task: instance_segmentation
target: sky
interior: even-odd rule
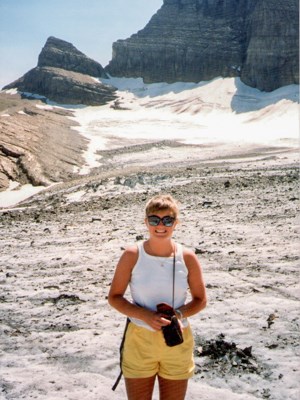
[[[163,0],[0,0],[0,88],[20,77],[37,65],[38,56],[48,37],[53,36],[70,42],[79,50],[105,67],[111,59],[113,42],[119,39],[126,39],[144,27],[150,19],[163,4]]]

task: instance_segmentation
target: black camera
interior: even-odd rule
[[[172,324],[165,326],[162,327],[162,331],[165,339],[166,344],[171,347],[181,344],[184,341],[180,325],[179,324],[174,308],[172,307],[166,303],[161,303],[157,305],[157,311],[162,314],[164,318],[169,320]]]

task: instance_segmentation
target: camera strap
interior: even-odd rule
[[[128,317],[126,320],[126,323],[122,339],[121,344],[119,349],[120,357],[120,371],[119,375],[116,380],[115,384],[113,385],[112,390],[115,391],[121,379],[123,374],[122,369],[122,356],[123,350],[126,334],[130,321],[130,320]]]
[[[174,308],[175,289],[175,272],[176,256],[176,245],[174,245],[173,260],[173,280],[172,297],[172,307]]]

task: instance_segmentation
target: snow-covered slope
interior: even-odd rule
[[[118,100],[108,105],[99,107],[88,107],[75,110],[75,119],[80,125],[79,132],[91,140],[89,149],[86,155],[87,167],[80,172],[88,172],[90,168],[99,165],[95,151],[124,145],[124,140],[128,144],[159,140],[178,140],[185,143],[194,144],[199,144],[223,142],[246,144],[252,143],[274,145],[297,146],[299,133],[298,104],[298,85],[292,85],[284,87],[270,93],[263,92],[246,86],[238,78],[218,78],[209,82],[168,84],[166,83],[144,84],[142,79],[124,78],[111,78],[102,82],[113,85],[118,88]]]

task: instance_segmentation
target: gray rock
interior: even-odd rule
[[[229,77],[240,77],[247,84],[262,90],[271,91],[281,86],[299,82],[298,63],[298,2],[294,0],[164,0],[163,6],[151,19],[144,29],[125,40],[119,40],[113,44],[113,57],[106,69],[112,76],[142,77],[145,82],[160,82],[192,81],[196,82],[213,79],[218,76]]]

